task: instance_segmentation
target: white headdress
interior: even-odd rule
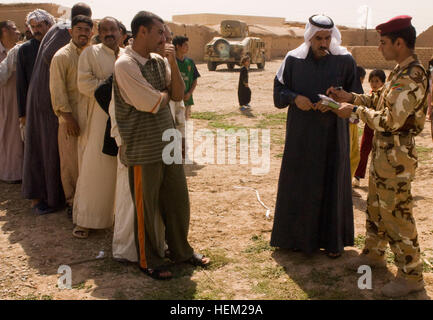
[[[26,22],[30,27],[30,22],[31,20],[35,20],[38,23],[44,21],[51,25],[55,24],[55,19],[51,14],[46,11],[42,9],[36,9],[28,14],[26,18]]]
[[[305,59],[307,56],[311,46],[311,40],[316,33],[320,31],[331,31],[331,42],[329,50],[332,55],[347,55],[351,53],[345,48],[341,46],[342,39],[341,38],[341,33],[335,25],[331,18],[324,15],[314,15],[310,17],[305,27],[304,39],[304,43],[295,49],[288,52],[281,66],[277,73],[278,80],[284,85],[283,76],[286,60],[290,56],[300,59]]]

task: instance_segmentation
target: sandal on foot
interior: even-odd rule
[[[173,276],[170,271],[166,270],[159,269],[141,268],[139,269],[144,272],[147,275],[154,279],[159,280],[170,280]],[[169,272],[170,272],[170,275],[168,276],[164,276],[161,274]]]
[[[210,263],[210,259],[201,254],[197,253],[195,253],[192,255],[193,256],[184,262],[194,266],[207,267]],[[203,261],[204,260],[206,261]]]
[[[89,231],[88,229],[77,226],[76,226],[73,231],[73,235],[77,238],[84,239],[88,238]]]

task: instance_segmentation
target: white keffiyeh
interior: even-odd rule
[[[304,43],[295,49],[288,52],[277,73],[277,77],[280,83],[284,84],[283,75],[286,62],[287,58],[290,56],[300,59],[305,59],[307,56],[311,46],[311,40],[317,32],[322,31],[331,31],[331,36],[332,38],[329,50],[332,55],[350,55],[350,52],[346,48],[341,46],[342,41],[340,32],[333,22],[329,17],[322,15],[317,15],[310,18],[314,20],[318,24],[328,26],[327,28],[314,25],[309,21],[305,27],[304,39]]]

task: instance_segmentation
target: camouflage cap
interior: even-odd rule
[[[393,18],[388,21],[388,22],[381,24],[376,27],[376,30],[382,35],[383,35],[398,31],[405,29],[411,26],[412,25],[411,23],[412,17],[407,15],[402,15]]]

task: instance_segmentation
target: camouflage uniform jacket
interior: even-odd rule
[[[370,94],[371,99],[372,103],[372,104],[371,108],[376,110],[379,103],[379,101],[383,91],[383,87],[376,91],[372,91]]]
[[[417,135],[423,130],[425,122],[427,107],[428,84],[427,73],[424,68],[419,62],[416,55],[409,57],[394,69],[387,79],[387,83],[384,86],[376,108],[374,109],[374,96],[354,94],[355,98],[354,104],[360,106],[356,112],[359,117],[372,128],[376,131],[384,133],[387,135]]]
[[[423,129],[425,124],[427,108],[428,82],[427,73],[415,55],[408,58],[395,68],[389,76],[387,81],[382,89],[378,102],[374,100],[374,95],[360,95],[354,94],[355,98],[354,103],[359,106],[356,112],[360,119],[366,123],[371,128],[375,130],[373,145],[372,169],[375,177],[388,179],[393,178],[413,179],[417,165],[417,159],[414,136],[418,135]],[[377,103],[375,110],[373,105]]]

